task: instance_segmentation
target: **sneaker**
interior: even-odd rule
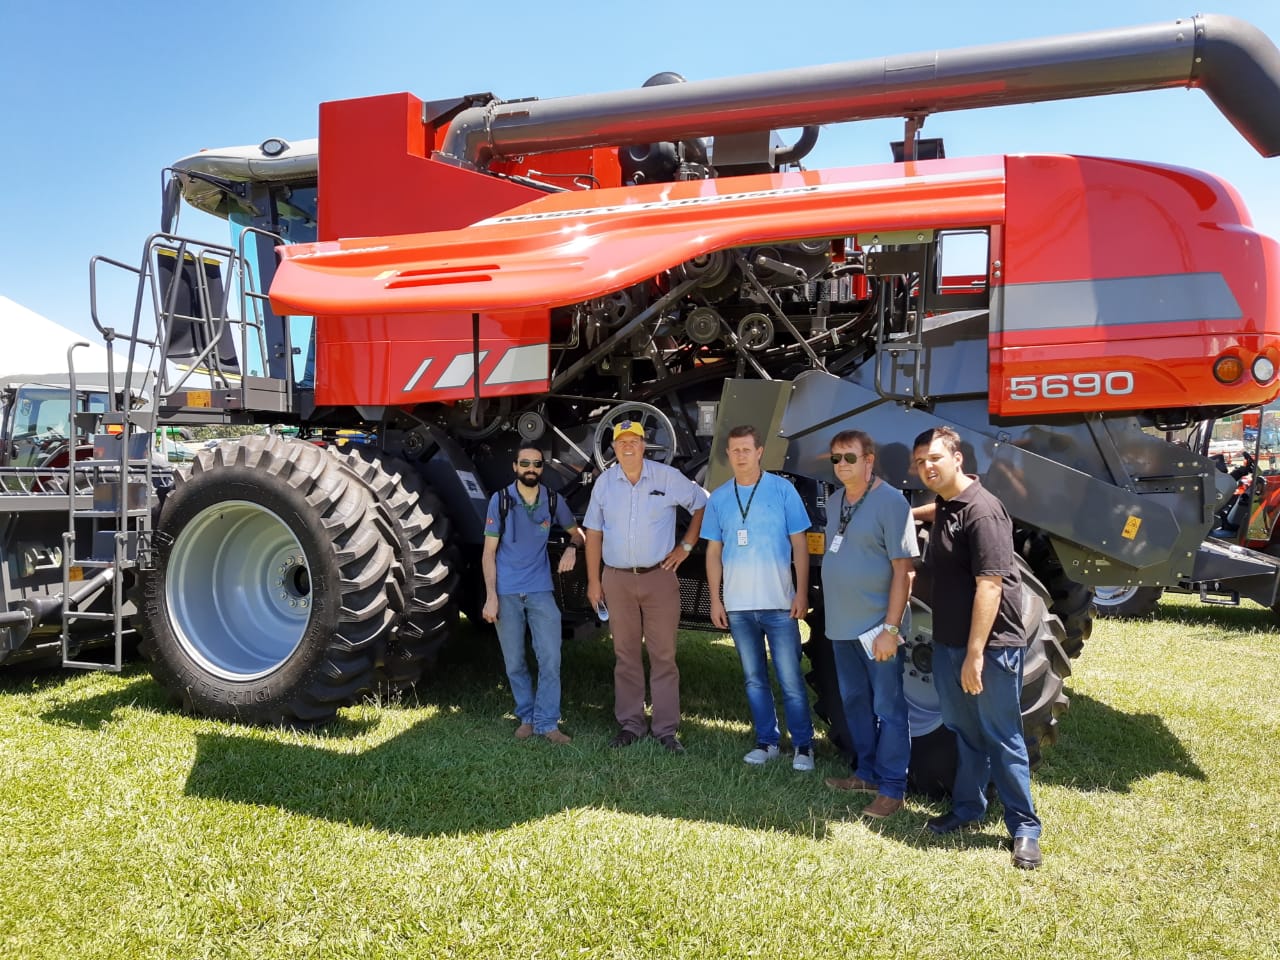
[[[792,764],[793,770],[803,772],[810,772],[814,770],[814,759],[811,747],[801,747],[796,749]]]
[[[751,765],[762,765],[776,758],[780,755],[780,750],[778,745],[773,745],[762,743],[758,743],[755,747],[743,757],[744,762]]]
[[[524,740],[529,738],[533,735],[534,731],[532,724],[528,723],[521,723],[515,731],[514,735],[516,739]]]
[[[564,745],[572,742],[572,738],[558,729],[554,728],[544,734],[542,734],[543,738],[552,743]]]

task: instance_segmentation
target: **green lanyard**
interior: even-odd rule
[[[752,491],[744,509],[738,490],[738,483],[734,480],[734,492],[743,523],[745,524],[753,499],[759,489],[763,479],[763,473],[753,487]]]

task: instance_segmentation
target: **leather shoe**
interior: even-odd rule
[[[685,748],[675,735],[674,734],[661,737],[659,742],[667,751],[672,753],[681,754],[685,752]]]
[[[534,731],[532,724],[526,723],[521,723],[516,729],[514,735],[516,739],[524,740],[529,738],[533,735]]]
[[[542,735],[549,742],[562,745],[572,742],[572,738],[558,729],[554,728]]]
[[[862,816],[874,819],[884,819],[891,816],[901,810],[905,802],[900,798],[892,798],[879,793],[861,812]]]
[[[940,816],[929,819],[926,823],[926,827],[934,834],[943,835],[959,831],[971,831],[979,828],[980,822],[976,820],[964,820],[953,812],[949,812]]]
[[[625,729],[620,729],[608,743],[609,748],[621,748],[629,746],[640,740],[640,736],[633,732]]]
[[[859,776],[854,775],[846,778],[827,778],[823,781],[827,786],[837,790],[876,794],[880,793],[878,785],[862,780]]]
[[[1037,838],[1028,837],[1018,837],[1013,840],[1012,853],[1012,864],[1019,869],[1032,870],[1036,869],[1044,862]]]

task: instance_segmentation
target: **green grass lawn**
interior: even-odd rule
[[[784,762],[750,770],[739,760],[752,741],[736,655],[726,639],[686,633],[681,645],[687,755],[671,757],[652,742],[610,752],[612,658],[606,640],[570,641],[564,649],[564,728],[576,738],[569,747],[515,740],[495,641],[468,633],[477,653],[407,703],[355,707],[318,734],[256,729],[192,718],[173,709],[140,666],[118,676],[49,672],[0,674],[0,958],[25,958],[846,957],[923,958],[1280,957],[1280,641],[1265,610],[1217,610],[1170,597],[1154,622],[1100,621],[1070,683],[1072,708],[1034,786],[1045,826],[1045,866],[1034,874],[1011,869],[999,820],[963,839],[933,838],[922,826],[941,807],[916,798],[887,825],[867,825],[856,818],[862,802],[826,790],[821,778],[841,770],[836,756],[822,743],[816,775],[795,774]]]

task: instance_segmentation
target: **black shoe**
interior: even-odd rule
[[[1019,837],[1013,840],[1012,851],[1012,862],[1015,867],[1027,870],[1037,869],[1044,862],[1037,838]]]
[[[681,754],[685,752],[685,748],[675,735],[668,735],[659,739],[659,742],[667,751],[672,753]]]
[[[631,731],[624,729],[620,729],[608,743],[609,748],[621,748],[629,746],[641,740],[640,736]]]
[[[943,835],[959,831],[971,831],[979,828],[980,822],[976,820],[964,820],[953,812],[949,812],[940,816],[929,819],[926,823],[926,827],[934,834]]]

